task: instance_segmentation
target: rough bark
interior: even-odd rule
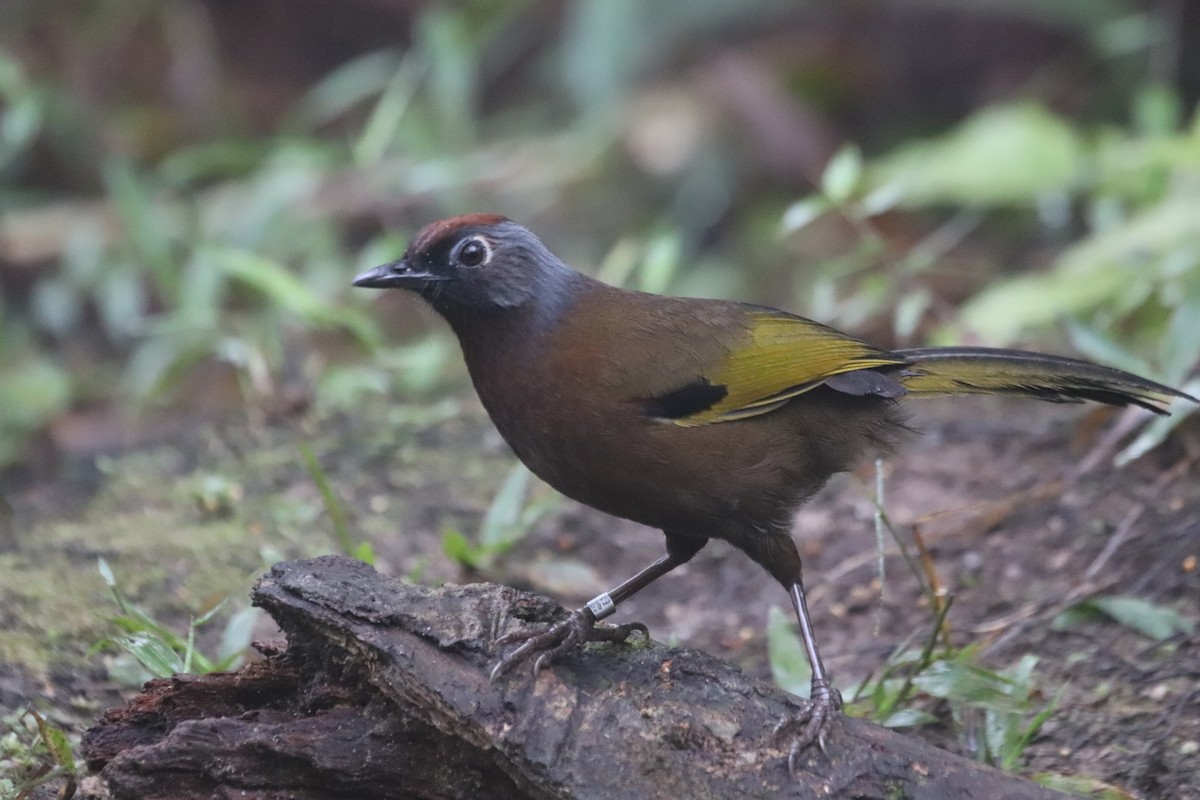
[[[294,798],[857,798],[984,799],[1051,798],[1063,796],[858,719],[837,719],[824,754],[815,748],[802,759],[796,781],[785,769],[787,742],[773,733],[779,721],[802,710],[802,701],[742,675],[737,669],[703,653],[660,645],[593,645],[572,653],[536,676],[522,666],[492,685],[488,677],[494,638],[509,630],[560,618],[562,610],[545,598],[493,585],[449,586],[437,589],[402,584],[348,558],[326,557],[277,565],[258,582],[253,599],[279,622],[290,644],[236,673],[152,681],[129,707],[110,711],[84,738],[85,755],[97,778],[85,783],[86,795],[125,798],[207,797]]]

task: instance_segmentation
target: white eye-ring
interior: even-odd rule
[[[456,254],[456,261],[458,265],[471,268],[483,266],[490,262],[493,252],[488,242],[481,237],[472,237],[465,240],[458,246]]]

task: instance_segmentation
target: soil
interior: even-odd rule
[[[447,529],[472,536],[514,461],[471,396],[416,405],[379,397],[350,413],[198,425],[127,453],[66,463],[60,480],[4,490],[13,507],[14,546],[0,556],[0,715],[33,707],[76,733],[137,689],[114,680],[116,650],[88,654],[93,643],[115,633],[107,619],[116,612],[94,563],[100,555],[110,563],[123,593],[177,630],[227,594],[235,611],[256,574],[274,560],[336,550],[324,505],[296,445],[308,442],[349,515],[350,537],[371,543],[380,570],[430,584],[490,580],[548,593],[565,605],[578,605],[644,566],[663,552],[660,534],[564,501],[486,568],[466,570],[443,553]],[[1007,669],[1028,653],[1037,656],[1035,706],[1057,700],[1052,714],[1014,767],[1023,774],[1055,773],[1111,797],[1200,798],[1200,492],[1197,426],[1186,426],[1175,440],[1119,471],[1105,457],[1083,475],[1072,475],[1109,422],[1094,412],[1045,404],[971,399],[926,402],[914,409],[913,424],[924,432],[886,462],[886,513],[904,537],[916,526],[943,589],[954,597],[946,625],[956,646],[973,645],[976,662],[990,669]],[[801,546],[817,633],[834,682],[847,688],[876,673],[898,647],[921,647],[934,628],[934,615],[903,559],[888,554],[881,597],[873,524],[872,466],[840,478],[798,513],[796,535]],[[691,562],[622,606],[613,621],[641,620],[657,639],[684,642],[736,663],[751,675],[768,677],[766,622],[771,606],[786,607],[787,597],[751,561],[723,543],[712,543]],[[1063,620],[1062,614],[1090,597],[1134,596],[1190,619],[1193,631],[1157,641],[1101,615]],[[972,753],[971,743],[945,703],[925,696],[915,703],[939,719],[910,732],[956,752]],[[202,631],[200,648],[214,648],[220,636],[221,616]]]

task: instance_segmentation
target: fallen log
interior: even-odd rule
[[[591,645],[565,657],[535,677],[530,668],[516,668],[493,685],[489,680],[493,640],[510,629],[560,619],[564,611],[547,598],[489,584],[427,588],[384,577],[363,563],[338,556],[279,564],[260,580],[252,596],[287,633],[287,647],[269,648],[265,659],[232,673],[153,680],[129,706],[109,711],[84,737],[84,754],[94,776],[83,784],[84,797],[147,798],[345,798],[883,798],[1002,800],[1056,798],[1064,796],[859,719],[836,720],[825,753],[815,748],[803,755],[794,781],[786,769],[787,741],[774,734],[779,721],[803,708],[801,700],[742,675],[737,669],[703,653],[660,645]]]

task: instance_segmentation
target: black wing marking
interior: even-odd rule
[[[684,418],[708,409],[725,398],[728,394],[727,386],[711,384],[706,378],[701,378],[695,382],[645,401],[644,408],[647,415],[658,419],[673,420]]]

